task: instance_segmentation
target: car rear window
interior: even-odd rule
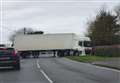
[[[14,50],[13,48],[3,48],[1,49],[0,50],[0,56],[10,55],[11,56]]]

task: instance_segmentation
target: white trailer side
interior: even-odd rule
[[[37,35],[31,34],[33,35],[20,35],[15,38],[15,43],[14,47],[18,50],[22,50],[20,51],[25,50],[43,50],[58,49],[72,49],[74,48],[76,43],[75,41],[76,39],[75,40],[76,35],[74,34],[49,34]]]
[[[50,50],[60,52],[67,51],[68,54],[68,51],[82,51],[83,49],[84,48],[78,45],[80,44],[78,44],[80,39],[76,34],[70,33],[66,33],[64,34],[31,34],[19,35],[15,37],[15,39],[14,46],[17,51],[43,51],[41,50],[48,51],[52,51]]]

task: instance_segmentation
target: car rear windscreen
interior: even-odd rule
[[[10,55],[11,56],[14,50],[15,49],[10,48],[12,49],[0,49],[0,56]]]

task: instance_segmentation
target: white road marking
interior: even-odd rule
[[[43,70],[40,70],[41,72],[50,83],[54,83],[53,82]]]
[[[39,60],[37,60],[37,66],[40,70],[41,68],[39,64]]]
[[[49,82],[49,83],[53,83],[53,82],[43,70],[42,70],[40,65],[39,64],[39,60],[37,60],[37,66],[39,70],[40,68],[40,71]]]

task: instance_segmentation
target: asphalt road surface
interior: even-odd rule
[[[84,63],[77,62],[73,61],[63,58],[58,58],[46,57],[42,57],[38,59],[25,59],[21,60],[21,70],[14,70],[10,68],[0,68],[0,83],[120,83],[120,71],[115,70],[102,67],[99,67]]]

